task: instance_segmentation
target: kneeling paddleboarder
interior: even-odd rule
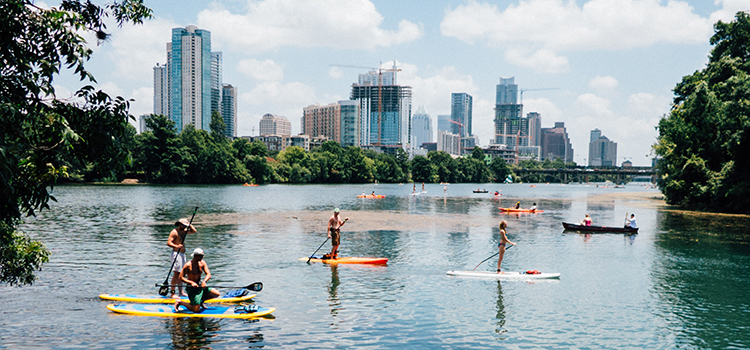
[[[206,283],[211,277],[210,271],[205,261],[203,261],[204,251],[200,248],[196,248],[193,253],[191,261],[187,262],[179,273],[179,277],[181,281],[188,284],[186,288],[190,303],[184,302],[178,299],[174,304],[175,312],[177,312],[180,305],[184,306],[191,311],[197,313],[201,311],[202,304],[206,300],[219,297],[221,295],[216,289],[208,288]],[[203,272],[206,274],[205,279],[201,280]]]

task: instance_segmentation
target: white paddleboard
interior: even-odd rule
[[[522,272],[505,272],[499,273],[487,271],[447,271],[447,274],[452,276],[467,277],[475,277],[493,279],[523,280],[534,279],[560,279],[560,273],[549,273],[529,274]]]

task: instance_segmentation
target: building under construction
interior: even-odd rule
[[[358,83],[352,85],[351,100],[359,101],[360,113],[359,129],[360,135],[359,140],[361,146],[374,145],[400,145],[406,148],[410,142],[411,130],[411,104],[412,92],[411,87],[397,85],[396,78],[397,68],[371,71],[366,74],[360,74]]]

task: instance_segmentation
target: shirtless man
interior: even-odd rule
[[[196,248],[192,255],[192,260],[184,265],[179,274],[179,279],[189,285],[186,287],[190,303],[184,302],[179,299],[176,300],[174,306],[177,313],[179,306],[184,306],[191,311],[197,313],[201,311],[201,307],[204,301],[212,298],[216,298],[221,295],[216,289],[208,288],[206,284],[211,277],[210,271],[207,265],[203,259],[204,253],[201,248]],[[205,278],[201,280],[202,273],[206,274]]]
[[[183,218],[174,223],[176,228],[171,231],[169,235],[167,245],[172,248],[172,253],[170,258],[170,262],[173,262],[172,265],[173,276],[170,284],[172,284],[171,297],[176,299],[181,296],[185,296],[179,274],[183,267],[187,262],[185,251],[184,241],[187,234],[192,234],[197,232],[194,226],[190,225],[189,219]],[[175,293],[174,287],[177,286],[177,293]]]
[[[337,254],[338,248],[340,244],[340,229],[345,223],[350,218],[346,217],[342,222],[339,216],[340,209],[335,207],[333,216],[329,219],[327,228],[328,236],[332,241],[332,245],[331,252],[323,257],[323,259],[337,259]]]

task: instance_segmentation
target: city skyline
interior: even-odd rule
[[[224,76],[238,91],[237,136],[251,135],[263,114],[286,115],[292,123],[294,134],[301,132],[300,121],[304,107],[316,103],[323,105],[349,99],[352,81],[369,69],[343,67],[347,65],[390,69],[395,64],[400,70],[397,84],[412,87],[412,109],[424,105],[436,131],[438,115],[450,114],[452,92],[465,92],[473,96],[473,131],[486,146],[492,136],[496,86],[500,78],[514,77],[519,89],[528,91],[519,97],[524,113],[539,112],[543,129],[564,122],[575,152],[574,161],[583,165],[591,129],[597,128],[618,144],[618,164],[630,159],[634,165],[650,165],[650,148],[657,135],[655,128],[660,118],[669,111],[673,96],[671,89],[685,76],[705,67],[716,20],[731,21],[738,10],[750,10],[750,1],[647,1],[625,0],[614,2],[618,11],[612,11],[613,2],[601,0],[571,2],[546,0],[515,0],[498,4],[485,1],[415,1],[396,5],[387,1],[295,1],[289,0],[188,2],[146,2],[154,11],[154,18],[139,26],[110,27],[112,39],[94,48],[94,56],[87,66],[98,80],[98,88],[132,100],[131,114],[136,116],[153,112],[153,66],[164,61],[164,43],[170,41],[171,28],[193,25],[211,32],[212,50],[222,52]],[[55,81],[59,97],[71,96],[78,83],[71,73]]]

